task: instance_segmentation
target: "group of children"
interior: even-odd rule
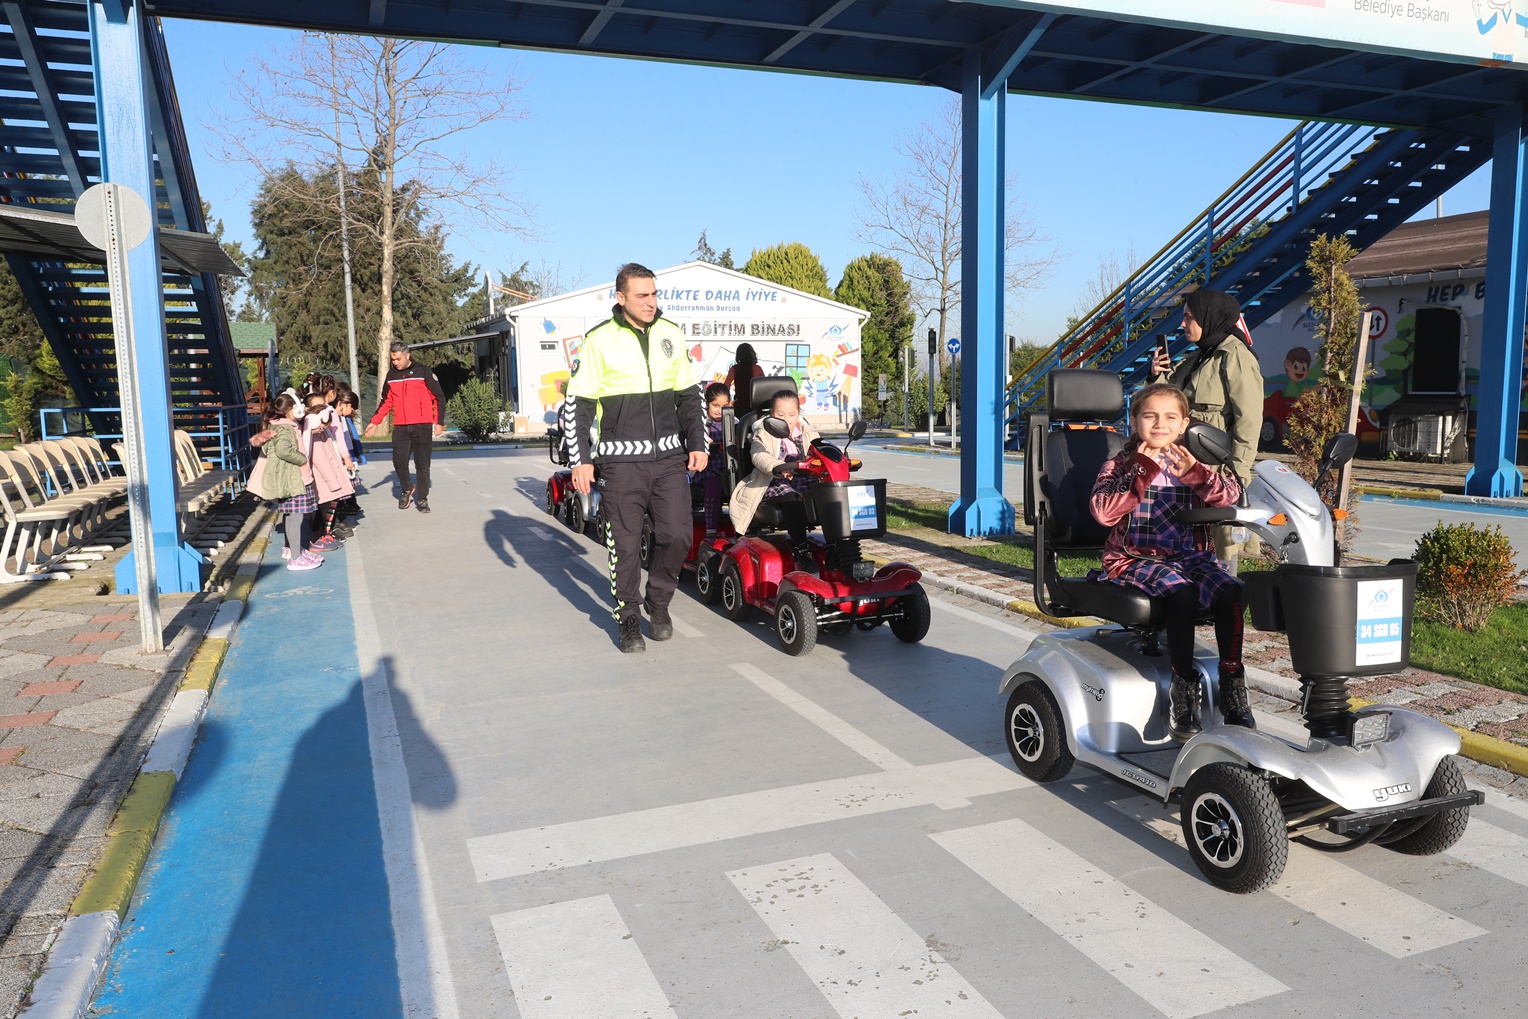
[[[315,570],[324,563],[323,553],[335,551],[354,533],[353,519],[359,516],[357,466],[365,460],[355,419],[360,401],[347,384],[328,374],[311,373],[299,390],[287,389],[273,398],[266,407],[262,430],[250,440],[258,450],[257,477],[252,475],[251,488],[276,506],[285,534],[283,553],[289,571]]]

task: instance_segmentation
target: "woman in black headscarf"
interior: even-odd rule
[[[1245,484],[1251,477],[1262,420],[1264,381],[1259,364],[1239,323],[1241,311],[1235,299],[1222,291],[1202,290],[1190,294],[1184,301],[1183,322],[1184,335],[1196,346],[1174,371],[1169,358],[1158,351],[1152,362],[1153,381],[1169,381],[1183,389],[1190,399],[1192,418],[1228,432],[1233,444],[1232,469]]]

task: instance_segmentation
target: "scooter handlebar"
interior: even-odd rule
[[[1237,507],[1204,507],[1185,511],[1179,515],[1178,519],[1186,523],[1195,524],[1218,523],[1234,520],[1237,513]]]

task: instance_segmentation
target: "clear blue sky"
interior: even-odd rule
[[[455,213],[449,218],[450,250],[457,258],[507,272],[524,261],[559,266],[566,282],[590,285],[610,279],[619,263],[634,259],[657,268],[688,260],[703,228],[717,251],[730,246],[740,266],[752,249],[786,241],[803,241],[821,257],[835,286],[845,263],[868,249],[855,240],[858,176],[888,177],[898,164],[895,142],[936,114],[950,93],[934,88],[472,47],[462,54],[495,81],[519,80],[527,119],[476,132],[473,149],[515,168],[513,190],[535,207],[535,238],[524,239],[491,231]],[[1063,254],[1050,283],[1018,305],[1008,329],[1022,338],[1047,342],[1055,338],[1103,258],[1151,255],[1295,125],[1287,121],[1010,95],[1007,162],[1030,216]],[[225,93],[234,70],[289,44],[293,33],[204,22],[166,21],[169,49],[200,187],[231,237],[253,247],[248,211],[253,192],[248,167],[218,162],[214,138],[205,125],[240,115]],[[1488,171],[1483,169],[1444,198],[1445,215],[1486,208]]]

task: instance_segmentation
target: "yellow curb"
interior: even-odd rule
[[[246,552],[251,552],[259,556],[263,556],[269,545],[270,540],[268,536],[263,536],[252,540],[246,548]]]
[[[1353,491],[1365,494],[1372,494],[1398,498],[1407,498],[1425,500],[1440,501],[1444,493],[1440,490],[1432,489],[1417,489],[1355,484],[1351,486]]]
[[[247,602],[255,579],[252,574],[241,572],[232,579],[225,594],[225,600],[231,600],[243,602]]]
[[[124,914],[144,867],[175,783],[174,772],[163,771],[140,774],[120,806],[107,831],[108,844],[94,871],[83,885],[70,908],[71,916],[110,910]]]
[[[1461,754],[1469,759],[1522,776],[1528,777],[1528,749],[1494,737],[1449,725],[1461,738]],[[1364,698],[1350,697],[1350,706],[1355,709],[1372,706],[1378,703]]]
[[[219,670],[229,648],[229,641],[225,638],[208,637],[204,639],[193,656],[179,688],[183,690],[204,690],[210,692],[215,682]]]
[[[1066,628],[1075,628],[1102,625],[1106,625],[1105,621],[1091,617],[1058,617],[1044,614],[1033,602],[1015,598],[1006,605],[1008,611],[1028,616],[1032,618]]]

